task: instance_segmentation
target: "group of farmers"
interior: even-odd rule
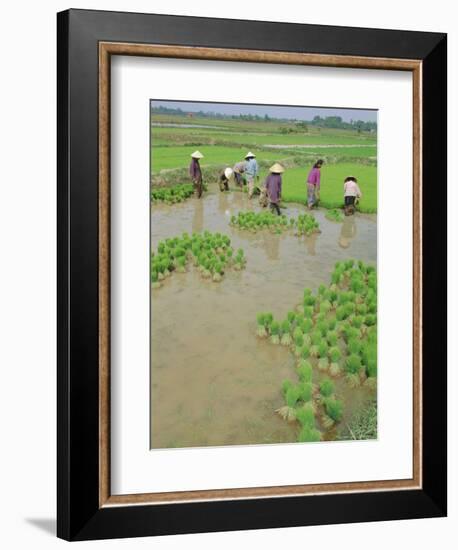
[[[258,188],[259,174],[259,169],[255,154],[249,151],[245,156],[243,160],[235,164],[233,168],[227,167],[222,170],[217,178],[221,192],[229,190],[229,183],[232,177],[238,187],[247,186],[249,199],[258,193],[260,205],[264,207],[269,207],[280,216],[280,202],[282,194],[282,173],[286,170],[280,163],[274,163],[269,169],[269,173],[262,186]],[[320,171],[324,161],[320,159],[314,164],[307,177],[307,205],[310,210],[318,205],[320,198]],[[344,196],[345,214],[349,215],[354,213],[356,202],[362,195],[355,177],[349,175],[344,182]],[[191,154],[191,163],[188,170],[198,198],[202,197],[203,185],[202,173],[199,161],[204,156],[198,150]]]

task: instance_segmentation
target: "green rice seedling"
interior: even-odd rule
[[[323,296],[326,291],[326,286],[324,284],[320,284],[318,288],[318,294],[321,296]]]
[[[321,433],[317,429],[309,427],[310,426],[303,426],[298,436],[298,442],[306,443],[309,442],[319,442],[321,439]]]
[[[344,308],[346,318],[347,318],[355,312],[355,303],[351,302],[348,302],[343,306]]]
[[[338,306],[336,310],[336,316],[337,320],[341,321],[345,319],[348,315],[347,314],[344,306],[342,305],[340,306]]]
[[[328,331],[334,331],[336,327],[337,323],[337,319],[333,316],[327,320],[327,323]]]
[[[346,379],[350,387],[356,387],[360,385],[360,373],[362,365],[361,364],[361,358],[357,355],[353,354],[353,355],[348,356],[345,362]]]
[[[325,322],[326,320],[326,314],[322,313],[318,313],[315,318],[316,323]]]
[[[266,317],[264,313],[259,313],[257,316],[257,333],[258,337],[263,338],[267,337],[267,332],[265,324],[265,317]]]
[[[301,354],[300,355],[301,359],[308,359],[310,356],[310,348],[309,346],[304,344],[304,345],[301,350]]]
[[[304,342],[304,346],[310,347],[312,345],[311,338],[310,334],[304,334],[303,336]]]
[[[269,313],[265,313],[265,317],[264,318],[265,322],[264,323],[267,330],[270,331],[271,324],[272,324],[274,319],[272,313],[268,312]]]
[[[297,369],[298,374],[301,381],[302,382],[311,383],[313,378],[313,368],[309,361],[305,360],[301,360]]]
[[[296,327],[293,332],[293,338],[295,341],[296,337],[304,336],[303,335],[302,330],[300,326],[296,326]]]
[[[338,339],[338,337],[337,332],[333,331],[329,331],[326,336],[327,341],[330,346],[336,346]]]
[[[341,368],[339,362],[331,362],[329,368],[329,374],[334,377],[336,377],[340,375],[341,373]]]
[[[343,413],[343,401],[331,398],[327,398],[324,403],[326,414],[334,423],[338,422],[342,419]]]
[[[324,337],[327,335],[328,329],[328,325],[326,321],[322,320],[322,321],[317,322],[315,328],[316,332],[319,332],[322,337]]]
[[[295,321],[296,315],[294,311],[289,311],[287,314],[287,318],[288,320],[291,324]]]
[[[311,333],[310,332],[313,326],[313,321],[312,323],[311,319],[304,319],[301,324],[300,327],[304,335],[305,334]]]
[[[155,289],[160,288],[161,284],[160,280],[159,282],[158,272],[157,271],[153,271],[151,272],[152,288]]]
[[[347,342],[348,342],[353,339],[358,339],[360,336],[360,330],[354,327],[347,323],[342,329],[342,333],[346,341]]]
[[[326,314],[332,309],[332,305],[330,301],[326,300],[323,300],[320,304],[319,309],[320,313]]]
[[[184,255],[178,257],[177,266],[177,272],[184,273],[186,273],[186,258]]]
[[[294,341],[295,347],[294,354],[295,352],[296,357],[299,357],[301,355],[302,349],[304,345],[304,339],[301,332],[301,334],[294,337]]]
[[[327,357],[325,355],[324,357],[320,357],[317,364],[320,371],[327,371],[329,367],[329,361]]]
[[[311,400],[313,396],[313,384],[310,382],[301,382],[299,386],[300,388],[300,399],[306,403],[310,401],[312,401]]]
[[[282,321],[281,330],[282,334],[281,339],[281,343],[283,346],[287,346],[291,345],[292,340],[290,332],[291,332],[291,325],[287,318],[286,320]]]
[[[294,386],[294,384],[290,379],[286,379],[282,381],[282,392],[283,396],[286,396],[287,391]]]
[[[319,356],[319,354],[318,345],[313,344],[310,348],[310,356],[314,358],[318,358]]]
[[[351,323],[354,327],[359,329],[363,323],[364,319],[364,317],[360,315],[354,315],[351,319]]]
[[[325,339],[324,338],[319,342],[318,347],[319,358],[327,357],[328,347],[328,345]]]
[[[377,320],[376,315],[372,314],[369,314],[365,316],[365,318],[364,322],[366,326],[373,326],[375,325]]]
[[[313,317],[314,309],[312,306],[304,306],[303,309],[303,313],[306,318],[310,319]]]
[[[336,346],[334,346],[329,349],[329,356],[331,363],[338,363],[342,356],[340,349]]]
[[[295,407],[298,401],[301,399],[302,389],[300,385],[290,385],[288,384],[284,393],[285,397],[286,405],[276,410],[277,414],[278,414],[285,420],[291,422],[296,420],[296,412]],[[285,381],[283,384],[285,389]]]
[[[344,218],[344,216],[341,210],[339,209],[328,209],[325,214],[325,216],[328,220],[336,222],[343,222]]]
[[[315,414],[312,407],[307,406],[305,407],[301,407],[296,410],[296,418],[301,426],[306,426],[310,428],[315,428]]]
[[[303,302],[303,306],[309,306],[314,307],[316,303],[316,297],[310,294],[311,295],[308,295],[304,296]]]
[[[359,354],[361,351],[362,346],[360,341],[356,339],[353,338],[348,341],[347,347],[349,354]]]
[[[296,326],[300,327],[305,318],[302,312],[303,311],[296,313]]]
[[[311,336],[312,343],[313,345],[317,345],[321,342],[322,338],[322,335],[320,331],[315,330],[315,331],[312,332],[310,336]]]
[[[328,378],[324,378],[321,382],[319,386],[320,393],[323,397],[327,398],[331,396],[334,392],[335,390],[335,386],[333,381]]]
[[[280,343],[280,326],[279,322],[275,321],[273,321],[270,328],[270,340],[272,344],[277,345]]]
[[[358,303],[360,304],[356,304],[356,313],[362,316],[364,316],[367,312],[367,305],[364,303]]]

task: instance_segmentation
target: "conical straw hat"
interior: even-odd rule
[[[255,153],[254,155],[251,151],[249,152],[245,155],[245,158],[253,157],[254,158],[256,157]]]
[[[192,156],[190,157],[199,159],[204,157],[204,155],[197,150],[190,155]]]
[[[284,167],[280,164],[278,163],[276,163],[270,167],[269,171],[273,173],[282,173],[285,171]]]
[[[225,177],[228,179],[232,176],[233,172],[233,170],[229,167],[227,167],[224,171]]]

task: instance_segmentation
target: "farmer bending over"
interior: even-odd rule
[[[359,187],[357,183],[357,179],[352,176],[348,176],[344,181],[344,194],[345,214],[346,216],[354,214],[355,210],[355,205],[357,200],[362,197],[362,194]]]
[[[219,184],[220,190],[221,192],[225,191],[229,191],[229,181],[232,176],[233,172],[233,170],[229,167],[227,167],[220,173],[218,182]]]
[[[282,178],[281,173],[284,173],[284,168],[279,163],[275,163],[269,170],[270,174],[267,177],[264,183],[269,201],[271,209],[279,215],[281,214],[279,206],[279,203],[281,199],[282,187]]]
[[[236,183],[239,187],[242,187],[245,182],[244,175],[246,164],[245,160],[240,162],[236,163],[233,168],[234,176]]]
[[[192,159],[189,168],[189,174],[193,184],[196,193],[198,198],[201,198],[202,194],[203,186],[202,177],[202,173],[199,162],[199,159],[203,158],[203,155],[197,150],[191,154]]]
[[[310,171],[307,178],[307,203],[309,210],[316,206],[319,200],[320,196],[320,170],[324,162],[324,161],[320,159],[315,163],[313,167]]]

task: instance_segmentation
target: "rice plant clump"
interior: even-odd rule
[[[322,425],[326,431],[342,419],[343,403],[336,396],[335,384],[331,378],[338,377],[343,373],[351,389],[363,384],[372,391],[377,385],[377,280],[375,268],[359,260],[350,260],[336,262],[329,286],[322,284],[315,290],[304,288],[302,302],[287,314],[287,318],[281,323],[276,323],[270,313],[270,322],[266,314],[258,320],[258,325],[262,325],[275,343],[277,328],[281,339],[286,338],[285,346],[291,340],[291,350],[297,358],[298,384],[287,382],[283,389],[286,405],[277,411],[284,418],[291,421],[296,418],[301,424],[300,440],[319,440],[321,433],[315,433],[315,426],[309,426],[306,420],[312,418],[310,413],[297,412],[307,405],[315,412],[320,405]],[[329,373],[318,385],[313,382],[315,369]]]
[[[205,231],[201,233],[195,233],[191,235],[184,233],[180,236],[169,238],[159,242],[156,249],[151,255],[151,277],[154,289],[161,285],[155,284],[162,281],[173,273],[187,273],[192,264],[200,273],[203,278],[219,282],[223,279],[225,273],[231,269],[242,269],[247,263],[242,249],[238,249],[236,256],[229,237],[220,233],[212,233]]]
[[[308,236],[314,233],[320,233],[319,225],[314,216],[310,214],[304,213],[306,214],[299,215],[296,222],[296,235],[301,236],[299,235],[304,235]]]
[[[344,218],[344,216],[341,210],[339,209],[328,209],[326,212],[325,216],[328,220],[336,222],[343,222]]]
[[[151,187],[151,203],[163,203],[171,205],[174,204],[179,203],[184,201],[193,195],[194,189],[192,184],[179,184],[171,187],[155,188]]]
[[[280,233],[289,229],[291,225],[285,215],[278,216],[269,211],[256,212],[250,211],[239,211],[237,215],[231,217],[230,225],[237,227],[242,230],[249,231],[254,233],[263,230],[267,230],[273,233]]]
[[[303,442],[301,443],[310,442],[319,442],[321,439],[321,433],[315,428],[314,428],[307,426],[303,426],[299,434],[298,438],[298,442]]]
[[[291,344],[292,340],[290,332],[291,332],[291,325],[290,320],[286,319],[282,322],[281,327],[281,334],[282,332],[281,340],[281,344],[284,346],[288,346]]]

